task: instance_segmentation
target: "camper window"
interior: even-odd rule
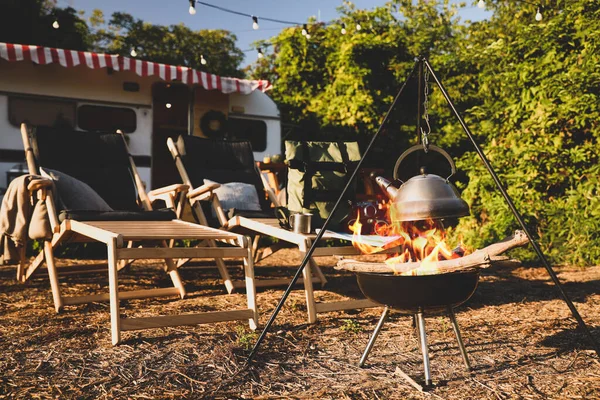
[[[78,108],[77,117],[78,125],[80,129],[88,131],[94,131],[113,132],[119,129],[125,133],[133,133],[136,129],[136,115],[135,111],[129,108],[89,105],[83,105]]]
[[[236,140],[246,140],[250,141],[254,152],[262,152],[266,150],[267,146],[267,127],[265,122],[261,120],[244,119],[238,118],[233,118],[230,116],[228,120],[228,129],[230,138]]]
[[[60,100],[10,96],[8,104],[9,120],[12,125],[18,127],[21,123],[25,121],[35,126],[58,127],[64,127],[73,128],[75,124],[75,102],[65,101]]]

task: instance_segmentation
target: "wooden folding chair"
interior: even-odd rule
[[[54,304],[57,313],[63,306],[109,300],[110,306],[112,344],[120,343],[122,331],[247,319],[251,328],[256,330],[258,318],[254,282],[253,261],[249,242],[245,236],[179,220],[173,211],[152,210],[151,203],[152,198],[174,197],[187,194],[187,185],[178,185],[146,193],[123,135],[119,134],[98,134],[82,132],[31,129],[23,123],[21,129],[29,172],[40,175],[40,167],[61,171],[85,182],[93,188],[113,207],[121,204],[121,210],[101,212],[81,210],[62,210],[59,214],[49,180],[30,189],[40,192],[46,203],[53,235],[51,239],[44,242],[43,250],[28,267],[21,270],[21,280],[27,280],[45,260],[53,296]],[[185,258],[220,258],[225,257],[243,259],[248,308],[235,310],[137,318],[121,318],[118,300],[177,295],[183,298],[186,292],[176,267],[175,260]],[[100,242],[107,246],[107,265],[93,266],[92,270],[108,271],[109,292],[93,295],[67,297],[62,294],[58,282],[60,273],[81,273],[81,269],[71,267],[57,268],[54,261],[54,251],[59,245],[73,242]],[[172,288],[126,291],[119,290],[118,271],[136,259],[165,259],[165,269],[174,284]],[[166,241],[184,239],[215,242],[222,241],[232,244],[227,247],[206,246],[202,247],[169,247]],[[135,193],[136,189],[142,207],[136,210],[126,207],[127,199],[122,199],[123,192]],[[148,247],[135,247],[138,242]]]
[[[258,237],[269,236],[279,239],[279,246],[282,242],[297,247],[302,255],[309,249],[316,235],[295,233],[281,227],[270,205],[279,206],[278,200],[256,167],[250,142],[244,141],[221,141],[181,135],[176,142],[169,138],[167,143],[183,183],[192,187],[178,207],[178,213],[182,214],[185,204],[190,205],[200,224],[207,224],[207,215],[201,204],[209,202],[215,211],[220,227],[229,231],[254,236],[253,247],[256,262],[272,254],[276,249],[271,248],[261,253],[257,252]],[[313,257],[356,255],[361,253],[351,246],[317,247],[303,272],[303,279],[298,281],[304,284],[309,324],[317,320],[317,313],[377,306],[371,301],[366,299],[321,303],[315,302],[313,283],[320,283],[323,287],[327,281]],[[224,212],[220,202],[214,191],[219,185],[205,185],[203,178],[222,183],[236,181],[255,185],[261,198],[262,212],[242,212],[230,218]],[[257,280],[256,287],[287,284],[289,279]],[[262,200],[265,191],[270,201]],[[323,239],[333,239],[326,234]]]

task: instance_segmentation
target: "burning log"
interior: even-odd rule
[[[458,258],[440,261],[418,262],[410,262],[394,264],[363,262],[351,259],[340,260],[335,268],[338,270],[343,270],[355,272],[374,273],[392,273],[402,275],[412,275],[414,270],[421,269],[419,275],[432,274],[430,273],[441,274],[459,271],[472,270],[478,268],[487,268],[493,265],[515,265],[521,262],[504,256],[499,255],[509,250],[526,245],[529,241],[527,237],[523,231],[518,230],[512,235],[499,242],[476,251],[469,255]]]

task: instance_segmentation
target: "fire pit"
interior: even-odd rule
[[[477,288],[480,269],[494,264],[515,261],[498,255],[509,249],[529,242],[523,232],[516,232],[514,236],[505,240],[469,254],[460,245],[453,249],[446,244],[443,218],[467,216],[470,210],[449,180],[429,173],[422,166],[421,174],[406,181],[398,188],[390,181],[380,176],[371,176],[388,196],[390,201],[386,204],[388,211],[388,224],[376,228],[376,233],[386,237],[386,245],[379,247],[361,241],[361,225],[358,217],[350,228],[354,232],[353,243],[364,254],[373,254],[394,246],[398,248],[398,254],[382,263],[365,263],[352,260],[341,260],[336,268],[355,272],[360,289],[366,297],[386,307],[359,362],[359,366],[363,367],[380,331],[392,309],[402,314],[413,315],[423,358],[425,381],[426,386],[432,385],[424,316],[439,313],[447,313],[451,321],[465,366],[470,371],[470,365],[453,309],[468,300]],[[398,168],[407,155],[424,148],[420,146],[414,146],[401,155],[397,162],[394,174],[396,179]],[[450,163],[452,175],[455,171],[455,166],[449,154],[437,147],[431,145],[429,149],[441,153]],[[414,386],[422,390],[421,386],[405,374],[400,374]]]

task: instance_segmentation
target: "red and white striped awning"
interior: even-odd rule
[[[26,60],[41,65],[57,63],[64,67],[74,67],[80,65],[87,65],[90,69],[111,68],[116,71],[133,71],[141,77],[152,76],[157,76],[166,81],[178,80],[186,84],[197,84],[208,90],[218,90],[224,93],[237,93],[248,94],[256,90],[265,92],[273,87],[267,80],[249,80],[226,77],[222,77],[182,66],[175,66],[139,60],[118,55],[76,51],[31,45],[12,44],[0,42],[0,58],[13,62]]]

